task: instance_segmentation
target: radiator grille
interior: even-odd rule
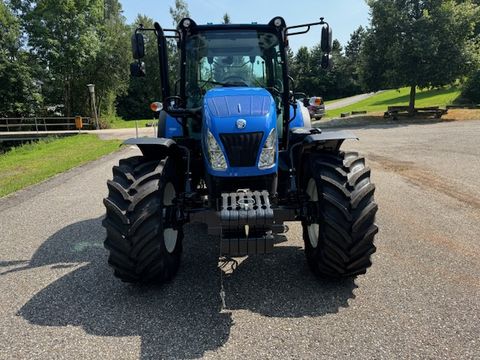
[[[259,149],[263,136],[263,132],[253,132],[251,133],[220,134],[220,137],[227,154],[228,160],[231,167],[251,167],[256,166],[256,162],[258,155]]]

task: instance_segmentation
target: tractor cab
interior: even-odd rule
[[[199,138],[201,131],[200,123],[203,119],[201,112],[207,92],[221,88],[231,88],[231,93],[240,88],[249,88],[264,89],[269,92],[276,106],[275,113],[278,134],[281,147],[286,146],[288,139],[288,128],[309,125],[310,120],[306,115],[307,111],[303,108],[303,114],[297,116],[297,111],[302,112],[296,99],[303,94],[296,94],[294,80],[289,77],[287,59],[288,37],[304,33],[310,30],[311,26],[322,25],[322,48],[325,53],[321,66],[326,68],[331,66],[332,31],[323,18],[317,23],[287,27],[283,18],[277,16],[264,26],[256,23],[246,24],[197,25],[194,20],[187,18],[182,20],[176,29],[162,29],[157,22],[153,29],[138,28],[131,40],[134,56],[138,61],[131,66],[133,76],[144,76],[144,65],[141,60],[145,53],[142,31],[153,31],[157,34],[159,52],[163,109],[166,113],[165,120],[168,124],[165,128],[166,132],[158,135],[169,137],[190,137]],[[170,77],[167,50],[167,39],[172,39],[176,41],[179,56],[180,72],[173,96],[169,85]],[[299,28],[305,29],[295,33],[294,30]],[[302,115],[306,118],[303,122]]]
[[[284,84],[288,82],[284,48],[279,34],[274,28],[267,26],[233,26],[229,25],[221,26],[208,26],[200,27],[194,25],[186,34],[185,46],[183,50],[185,54],[185,67],[183,75],[185,79],[185,97],[187,101],[187,107],[201,107],[205,96],[209,90],[228,89],[230,94],[242,94],[246,88],[267,90],[275,103],[275,117],[280,120],[279,125],[282,126],[284,96],[286,88]],[[234,112],[241,113],[246,109],[240,109]],[[250,108],[254,104],[244,104]]]

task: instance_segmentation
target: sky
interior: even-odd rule
[[[344,47],[348,41],[351,33],[361,25],[368,26],[369,10],[364,0],[252,0],[187,0],[191,17],[197,24],[216,23],[221,23],[225,13],[229,13],[232,23],[268,23],[275,15],[284,17],[288,26],[318,21],[321,16],[331,25],[335,37]],[[120,0],[128,23],[133,23],[138,14],[144,14],[159,22],[165,28],[173,28],[172,19],[169,12],[169,8],[174,5],[175,0]],[[301,46],[313,47],[320,41],[320,27],[314,27],[307,34],[290,37],[290,46],[295,51]]]

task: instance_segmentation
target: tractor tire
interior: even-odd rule
[[[102,223],[108,233],[104,244],[109,253],[108,263],[114,270],[114,275],[125,282],[134,283],[163,283],[173,278],[179,267],[181,258],[183,233],[181,226],[176,226],[175,215],[176,211],[172,201],[180,191],[181,177],[176,173],[175,166],[172,159],[152,160],[140,156],[121,160],[118,166],[113,167],[113,179],[107,182],[109,192],[108,197],[103,200],[106,208],[106,216]]]
[[[304,189],[309,198],[309,213],[306,219],[302,224],[306,258],[310,268],[317,276],[330,278],[353,277],[357,275],[364,274],[371,265],[370,257],[376,250],[374,238],[379,229],[374,222],[378,207],[374,200],[375,187],[370,181],[370,169],[365,166],[365,159],[354,152],[339,153],[316,153],[305,159],[303,183]]]

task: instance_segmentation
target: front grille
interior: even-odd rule
[[[256,166],[256,162],[260,145],[263,137],[263,132],[254,132],[250,133],[219,134],[226,152],[230,166],[233,167],[251,167]]]

